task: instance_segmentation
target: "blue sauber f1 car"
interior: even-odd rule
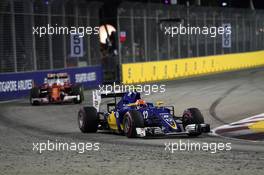
[[[109,130],[119,134],[123,134],[130,138],[135,137],[142,137],[158,135],[179,135],[186,134],[190,136],[197,136],[205,132],[210,132],[210,125],[204,123],[204,118],[198,108],[190,108],[184,111],[183,116],[179,117],[174,115],[174,106],[162,106],[162,102],[157,102],[156,106],[152,103],[148,103],[143,100],[138,92],[114,93],[99,93],[99,91],[93,91],[93,106],[84,107],[79,110],[78,115],[78,122],[80,130],[84,133],[90,133],[97,132],[97,130]],[[100,112],[100,105],[102,98],[112,98],[113,102],[107,104],[107,112]]]

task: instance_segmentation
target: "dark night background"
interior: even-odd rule
[[[100,22],[101,24],[105,23],[109,23],[115,25],[117,13],[117,8],[122,2],[126,1],[142,3],[146,3],[146,5],[149,3],[156,3],[163,4],[169,6],[171,5],[171,2],[176,1],[178,6],[179,5],[187,5],[188,1],[190,6],[198,6],[200,3],[200,6],[210,7],[231,8],[236,8],[253,9],[250,3],[251,1],[253,6],[256,10],[260,9],[264,9],[264,0],[95,0],[103,3],[103,5],[100,11],[100,17],[101,21]],[[225,4],[225,6],[222,5]]]

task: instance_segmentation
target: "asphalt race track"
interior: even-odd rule
[[[182,136],[178,137],[174,137],[143,139],[129,139],[123,136],[115,135],[107,133],[83,134],[79,131],[77,124],[77,111],[83,105],[91,104],[91,91],[86,91],[85,103],[81,105],[53,105],[31,106],[27,99],[3,103],[0,104],[0,174],[84,174],[88,175],[101,174],[152,174],[150,175],[171,174],[206,174],[210,175],[217,174],[263,174],[264,168],[264,142],[260,141],[256,142],[239,140],[209,135],[205,134],[197,138],[189,138]],[[153,101],[162,100],[168,105],[175,105],[176,115],[181,115],[184,109],[190,107],[196,107],[200,108],[205,117],[206,122],[211,124],[212,128],[248,117],[259,114],[264,112],[264,69],[255,69],[255,70],[235,72],[201,78],[164,82],[166,85],[166,93],[161,94],[159,93],[148,96],[144,96],[147,101]],[[47,142],[47,140],[58,142],[84,142],[99,143],[100,148],[99,151],[85,151],[83,154],[72,151],[44,151],[41,155],[38,151],[33,151],[33,143],[40,142]],[[231,143],[232,149],[231,151],[222,150],[215,153],[208,151],[182,151],[178,150],[173,153],[165,149],[165,143],[179,143],[180,141],[185,143],[189,142],[204,143]]]

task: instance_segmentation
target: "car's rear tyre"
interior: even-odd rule
[[[81,102],[84,100],[84,96],[83,89],[81,86],[74,86],[72,89],[72,95],[75,95],[79,97],[76,99],[74,99],[74,103],[77,104],[83,103]]]
[[[84,133],[93,133],[97,132],[98,126],[98,121],[97,112],[95,108],[93,107],[84,107],[80,109],[78,113],[78,123],[80,130]]]
[[[144,122],[143,117],[141,113],[135,110],[130,110],[132,111],[128,111],[124,116],[123,122],[124,130],[124,134],[129,138],[133,138],[137,136],[136,128],[143,128],[144,126]]]
[[[188,125],[193,124],[203,124],[204,122],[204,118],[202,114],[199,109],[195,108],[190,108],[184,111],[182,120],[184,128]],[[187,134],[190,136],[198,136],[202,134],[201,129],[197,128],[197,132]]]
[[[33,98],[39,98],[40,94],[40,89],[37,87],[33,87],[30,91],[30,104],[33,105],[37,105],[40,103],[37,101],[33,101]]]

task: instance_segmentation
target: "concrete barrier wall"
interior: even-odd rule
[[[177,59],[165,61],[144,62],[127,64],[122,64],[122,82],[125,84],[141,83],[158,81],[175,79],[192,77],[231,71],[236,70],[246,69],[255,67],[264,66],[264,51],[255,51],[257,52],[252,52],[233,54],[229,54],[212,56],[200,57],[181,59]]]
[[[44,78],[48,76],[46,75],[49,73],[65,73],[65,72],[69,74],[71,82],[75,84],[80,84],[84,87],[86,88],[95,87],[102,83],[102,70],[101,66],[91,66],[93,67],[74,68],[64,69],[49,71],[42,71],[22,73],[14,73],[0,74],[0,101],[2,100],[6,100],[15,99],[23,97],[28,96],[31,88],[32,88],[34,82],[38,86],[44,83]]]

